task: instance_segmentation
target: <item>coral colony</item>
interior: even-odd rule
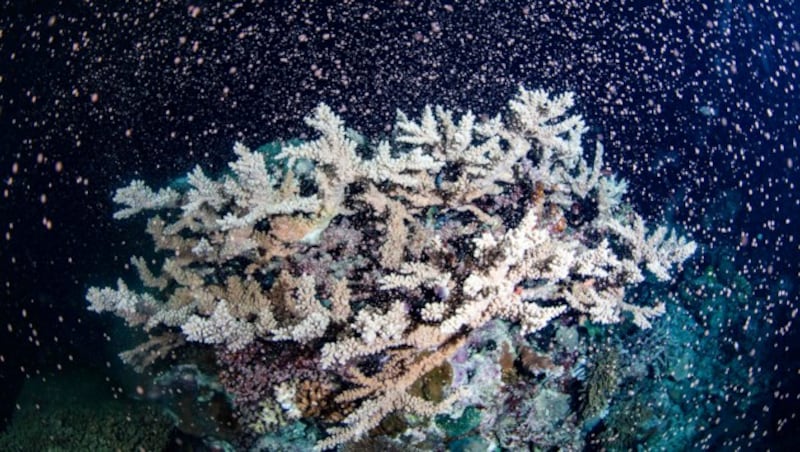
[[[394,413],[441,419],[441,413],[467,416],[487,384],[501,385],[502,372],[496,372],[494,384],[465,371],[469,342],[502,324],[518,338],[567,320],[609,325],[627,318],[643,329],[665,310],[662,302],[637,303],[625,291],[649,278],[668,282],[671,271],[694,252],[696,244],[660,226],[651,230],[623,199],[627,184],[603,168],[603,147],[598,143],[590,160],[584,154],[581,141],[586,128],[581,116],[569,114],[574,95],[523,89],[509,102],[507,115],[479,121],[471,111],[459,117],[442,107],[426,107],[416,121],[399,111],[392,138],[373,143],[347,128],[329,106],[321,103],[305,121],[316,133],[316,139],[252,151],[239,142],[229,171],[214,179],[198,165],[189,173],[187,189],[163,188],[155,192],[139,179],[118,190],[113,200],[124,207],[113,216],[122,220],[146,210],[160,212],[148,220],[147,231],[163,254],[159,272],[152,272],[144,258],[132,258],[144,287],[134,292],[120,278],[116,288],[91,288],[86,295],[92,311],[113,313],[151,333],[151,340],[123,356],[126,361],[145,365],[186,341],[214,345],[222,378],[250,433],[263,434],[299,419],[326,427],[315,447],[322,450],[360,438]],[[419,379],[449,365],[450,381],[435,397],[418,390]]]

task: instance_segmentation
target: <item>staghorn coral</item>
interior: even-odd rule
[[[342,120],[323,103],[305,121],[319,136],[309,141],[282,145],[273,158],[236,143],[229,173],[215,180],[197,165],[187,177],[191,188],[183,194],[168,190],[155,192],[139,180],[119,191],[115,199],[127,205],[115,217],[124,218],[145,210],[171,209],[171,225],[157,215],[147,223],[157,249],[168,251],[157,276],[139,258],[133,261],[149,288],[143,293],[132,292],[121,279],[117,288],[89,289],[90,310],[115,312],[133,325],[179,329],[189,341],[215,345],[221,354],[234,354],[237,367],[263,366],[241,359],[252,346],[281,349],[287,341],[311,351],[302,365],[324,374],[332,389],[316,393],[351,408],[317,445],[320,450],[361,437],[390,413],[408,411],[429,416],[446,408],[460,393],[456,390],[437,405],[408,392],[417,380],[452,356],[470,333],[498,318],[520,324],[520,335],[538,331],[558,316],[575,313],[599,323],[615,323],[628,316],[642,329],[663,312],[663,304],[640,306],[625,300],[626,287],[641,283],[647,270],[662,280],[694,252],[695,244],[660,227],[650,234],[641,218],[621,203],[626,184],[603,171],[603,147],[597,143],[591,166],[584,155],[581,139],[587,128],[580,116],[567,114],[575,99],[571,93],[553,97],[544,91],[522,89],[509,104],[508,116],[479,121],[471,111],[459,117],[442,107],[426,107],[419,121],[399,112],[394,137],[370,145],[346,129]],[[276,379],[253,391],[241,403],[259,403],[290,417],[318,415],[294,406],[298,388],[287,379]],[[250,406],[251,417],[263,410]]]

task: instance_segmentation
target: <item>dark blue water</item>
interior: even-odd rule
[[[562,390],[569,412],[516,446],[604,448],[753,449],[791,450],[797,446],[798,330],[793,322],[798,304],[798,179],[800,20],[792,2],[600,2],[568,4],[541,2],[380,2],[371,6],[347,2],[285,5],[213,2],[121,3],[6,2],[0,8],[0,132],[2,304],[0,425],[6,430],[4,445],[27,451],[60,444],[68,450],[91,447],[75,439],[92,424],[121,423],[117,433],[97,433],[149,448],[205,450],[223,442],[242,450],[258,442],[224,392],[209,381],[236,366],[198,344],[179,350],[176,362],[195,366],[196,373],[162,364],[139,375],[116,356],[148,338],[110,315],[87,312],[86,289],[136,278],[128,263],[132,254],[156,257],[142,217],[125,222],[112,220],[114,190],[139,177],[154,187],[165,186],[200,163],[209,174],[223,174],[236,140],[255,148],[270,141],[310,137],[302,118],[323,101],[366,137],[389,137],[398,108],[415,117],[427,103],[492,117],[521,86],[576,93],[576,108],[589,125],[585,148],[604,143],[606,166],[629,181],[627,200],[652,224],[664,222],[692,236],[700,247],[674,279],[647,292],[668,302],[667,314],[645,332],[623,324],[601,329],[574,326],[587,348],[614,345],[618,366],[646,362],[640,372],[622,369],[606,395],[608,407],[594,419],[581,409],[590,377],[577,378]],[[480,447],[509,438],[508,420],[499,416],[492,438],[487,401],[481,427],[417,446],[422,449]],[[502,397],[546,387],[548,377],[518,369]],[[411,441],[385,426],[364,449]],[[302,438],[322,431],[317,418],[299,433],[282,431],[282,440],[303,449]],[[521,400],[506,417],[536,417]],[[587,353],[586,374],[603,368],[597,353]],[[153,422],[111,421],[119,413]],[[88,405],[103,418],[69,408]],[[553,331],[528,340],[544,344]],[[284,365],[302,365],[284,356]]]

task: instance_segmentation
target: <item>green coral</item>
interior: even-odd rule
[[[606,346],[595,353],[596,360],[588,372],[582,396],[582,403],[580,413],[585,422],[591,423],[595,422],[604,416],[613,397],[617,390],[619,379],[618,371],[619,353],[614,346]]]
[[[485,439],[476,435],[456,440],[452,442],[448,445],[448,452],[483,452],[489,450],[489,442]]]
[[[649,439],[658,433],[658,420],[654,418],[653,410],[646,401],[631,398],[613,408],[606,421],[607,427],[601,434],[600,438],[604,447],[610,451],[616,451],[635,450],[638,445],[646,444]]]
[[[440,414],[435,417],[435,421],[438,427],[443,430],[448,437],[455,438],[465,435],[480,425],[481,417],[481,413],[479,409],[473,406],[468,406],[463,412],[461,416],[455,419],[447,415]]]

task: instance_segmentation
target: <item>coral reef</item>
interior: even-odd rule
[[[42,380],[34,379],[28,380],[17,402],[17,410],[11,423],[0,436],[0,450],[9,451],[128,450],[163,450],[168,447],[172,422],[155,407],[116,397],[111,393],[98,393],[97,388],[103,384],[96,376],[82,371],[51,376]]]
[[[663,302],[634,303],[625,292],[646,280],[668,281],[671,272],[694,252],[696,244],[661,226],[650,231],[641,217],[622,201],[627,183],[607,174],[600,142],[588,162],[581,142],[587,129],[581,116],[567,113],[575,101],[571,93],[553,97],[544,91],[523,89],[509,102],[508,115],[479,120],[471,111],[459,116],[441,107],[426,107],[417,121],[399,111],[393,137],[371,143],[345,127],[343,120],[323,103],[305,121],[317,134],[317,139],[282,144],[277,153],[265,154],[236,143],[228,172],[212,178],[198,165],[188,176],[189,190],[152,190],[139,179],[118,191],[115,200],[124,206],[114,217],[123,219],[143,211],[160,211],[146,225],[157,250],[165,252],[159,272],[152,272],[142,258],[132,259],[145,288],[134,292],[120,279],[116,288],[91,288],[86,295],[92,311],[113,313],[149,331],[180,331],[188,342],[216,346],[226,383],[239,409],[258,433],[290,426],[295,419],[308,419],[328,427],[316,447],[324,450],[362,437],[393,412],[428,417],[465,410],[465,401],[481,399],[454,363],[452,388],[430,401],[414,390],[419,379],[453,360],[500,319],[515,325],[513,336],[520,337],[542,330],[557,318],[581,318],[597,324],[617,323],[627,317],[644,330],[665,310]],[[518,354],[511,338],[497,349],[487,381],[506,373]],[[554,412],[563,420],[565,400],[551,389],[542,389],[530,410]],[[557,374],[556,365],[529,349],[523,352],[526,366]]]
[[[580,413],[585,423],[592,425],[607,415],[607,410],[612,398],[618,389],[619,379],[619,360],[618,351],[612,346],[608,345],[596,351],[592,356],[597,356],[588,373],[583,394]]]

